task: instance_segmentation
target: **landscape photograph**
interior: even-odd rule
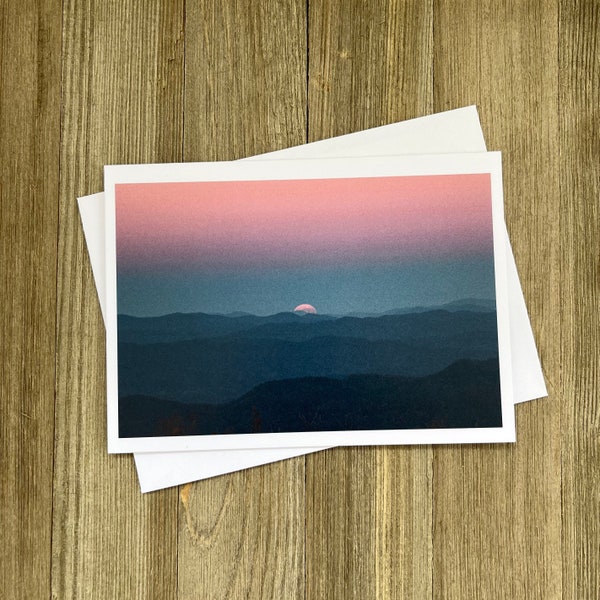
[[[366,178],[116,184],[115,188],[117,266],[119,438],[331,431],[488,428],[502,427],[495,292],[490,177],[487,173]]]

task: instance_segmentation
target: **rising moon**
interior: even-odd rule
[[[308,304],[300,304],[295,308],[293,312],[299,312],[313,314],[317,314],[317,311],[312,305]]]

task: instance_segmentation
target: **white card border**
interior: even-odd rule
[[[117,165],[105,167],[107,323],[107,397],[117,399],[107,403],[108,453],[269,448],[344,445],[482,443],[515,441],[515,431],[510,349],[506,263],[502,230],[504,224],[500,152],[385,157],[272,160],[144,165]],[[117,314],[116,283],[115,202],[114,190],[117,183],[214,181],[229,180],[246,181],[325,178],[460,174],[490,173],[492,185],[492,213],[494,233],[494,254],[503,427],[496,428],[309,432],[302,432],[142,438],[118,438]]]

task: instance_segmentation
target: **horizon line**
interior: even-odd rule
[[[314,314],[291,310],[285,310],[263,314],[259,314],[241,310],[225,312],[207,312],[200,310],[186,312],[182,311],[177,311],[152,315],[136,315],[128,313],[117,313],[117,317],[127,317],[140,319],[159,318],[174,315],[198,315],[217,316],[235,318],[240,318],[244,316],[250,316],[264,318],[286,314],[296,315],[301,318],[306,317],[324,317],[341,318],[345,317],[364,318],[383,316],[393,316],[396,311],[404,311],[408,313],[412,310],[419,310],[419,312],[428,312],[438,310],[444,310],[444,307],[449,307],[461,304],[476,303],[487,303],[494,305],[480,312],[491,312],[496,310],[496,298],[462,298],[448,302],[431,304],[416,304],[396,307],[380,311],[358,310],[349,311],[344,313],[318,312]],[[468,311],[472,313],[481,311]]]

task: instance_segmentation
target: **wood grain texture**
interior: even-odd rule
[[[207,598],[304,598],[304,459],[298,458],[185,486],[180,490],[179,599]]]
[[[7,1],[0,3],[0,319],[0,560],[0,599],[48,597],[49,593],[52,494],[54,387],[54,364],[47,358],[55,355],[56,256],[60,123],[60,2],[39,6],[32,2],[15,3]]]
[[[306,142],[306,4],[297,0],[285,0],[274,3],[270,2],[235,0],[224,2],[212,0],[205,2],[189,2],[186,7],[185,161],[232,160],[300,144]]]
[[[105,364],[103,325],[88,262],[75,197],[102,190],[102,165],[123,162],[171,161],[181,159],[182,138],[183,50],[182,37],[183,3],[172,2],[167,5],[149,0],[128,5],[120,2],[66,2],[63,30],[63,100],[61,157],[58,314],[57,383],[52,590],[54,598],[176,598],[177,585],[177,490],[141,496],[131,457],[106,455]]]
[[[0,598],[157,598],[170,600],[197,598],[359,598],[472,599],[537,598],[596,599],[600,588],[600,307],[599,298],[600,87],[599,0],[374,0],[189,1],[0,0],[0,576]],[[104,163],[233,159],[476,102],[489,148],[503,150],[507,222],[551,397],[517,407],[518,444],[509,446],[336,449],[148,495],[139,492],[131,457],[106,455],[104,331],[75,201],[76,196],[101,190]]]
[[[369,448],[335,449],[307,457],[307,509],[306,538],[307,598],[431,598],[432,528],[431,448],[417,448]],[[432,4],[428,2],[352,2],[331,0],[326,2],[314,2],[309,5],[309,141],[315,140],[430,113],[433,100],[432,44],[433,24]]]
[[[185,160],[231,160],[306,142],[306,15],[304,2],[288,0],[278,3],[236,0],[231,2],[187,3],[185,78]],[[299,458],[186,486],[180,492],[179,542],[178,566],[179,599],[228,598],[304,598],[304,460]]]
[[[564,598],[590,599],[597,597],[600,586],[600,405],[600,234],[600,1],[565,2],[560,3],[559,39],[560,125],[560,204],[561,226],[559,242],[563,256],[561,275],[561,349],[563,357],[560,373],[562,428],[563,590]]]
[[[434,598],[559,598],[561,594],[560,431],[560,396],[557,377],[562,353],[557,342],[560,307],[560,254],[558,244],[559,228],[557,64],[558,50],[557,3],[548,1],[543,6],[509,0],[495,1],[436,2],[434,57],[435,109],[474,103],[478,105],[488,148],[503,150],[506,219],[550,392],[550,398],[517,407],[517,445],[494,447],[447,447],[434,450],[435,533]]]
[[[423,115],[431,112],[433,97],[432,45],[433,41],[433,2],[413,0],[407,2],[378,0],[373,2],[327,0],[309,3],[309,142]]]

